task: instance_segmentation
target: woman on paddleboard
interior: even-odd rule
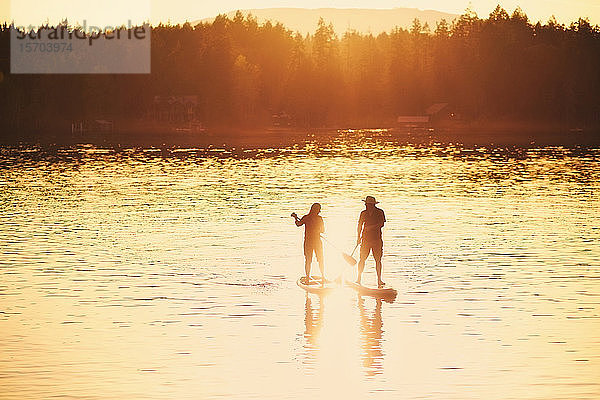
[[[315,254],[320,268],[322,279],[321,283],[323,287],[325,283],[323,252],[323,247],[320,234],[324,232],[324,224],[323,219],[319,214],[321,210],[321,206],[318,202],[312,205],[309,213],[301,218],[299,218],[295,212],[291,215],[295,220],[295,224],[299,227],[304,225],[305,227],[304,245],[306,284],[309,284],[310,279],[310,275],[313,253]]]

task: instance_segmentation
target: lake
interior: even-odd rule
[[[46,148],[27,146],[0,149],[0,392],[3,399],[75,398],[80,399],[220,399],[388,398],[417,399],[600,399],[600,149],[572,147],[464,147],[459,145],[398,143],[376,132],[346,131],[327,140],[314,139],[280,148],[104,148],[90,145]],[[352,251],[358,218],[366,194],[375,196],[388,217],[384,232],[384,279],[399,291],[394,303],[361,296],[344,287],[326,296],[307,295],[294,282],[303,273],[302,230],[293,225],[292,212],[304,215],[314,202],[321,202],[327,237],[342,251]],[[350,279],[355,276],[335,248],[325,245],[326,272],[331,278],[344,271]],[[374,261],[369,258],[363,281],[375,283]]]

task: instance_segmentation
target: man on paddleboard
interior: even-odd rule
[[[309,213],[301,218],[298,218],[297,213],[292,213],[292,216],[295,220],[295,224],[299,227],[305,225],[304,248],[305,262],[306,284],[309,284],[313,253],[315,254],[317,259],[323,280],[321,282],[324,287],[325,282],[323,254],[323,247],[320,234],[324,232],[324,224],[323,219],[319,214],[321,210],[321,206],[318,202],[312,205]]]
[[[358,274],[356,283],[361,284],[361,280],[365,265],[365,262],[371,251],[376,263],[376,269],[378,281],[378,287],[381,288],[386,284],[382,281],[382,265],[383,245],[382,234],[381,230],[386,222],[384,211],[376,207],[377,201],[373,196],[367,196],[364,201],[366,209],[361,212],[358,223],[357,235],[358,233],[357,244],[361,244],[360,253],[360,260],[358,264]]]

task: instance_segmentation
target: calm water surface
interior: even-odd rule
[[[202,149],[103,149],[87,146],[49,151],[35,148],[2,149],[0,159],[0,399],[76,398],[81,399],[298,399],[337,396],[406,399],[600,399],[600,149],[504,149],[398,145],[376,137],[347,133],[321,146],[316,143],[281,149],[246,150]],[[384,269],[387,281],[400,291],[394,303],[359,297],[346,288],[324,297],[308,296],[294,283],[303,270],[302,231],[293,225],[290,212],[305,213],[315,200],[322,203],[328,237],[345,250],[353,248],[356,221],[366,194],[376,195],[386,213]],[[328,274],[336,275],[345,264],[337,252],[329,246],[326,250]],[[365,281],[375,283],[373,259],[368,262]]]

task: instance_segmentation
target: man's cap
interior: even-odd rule
[[[367,196],[365,200],[362,201],[367,204],[377,204],[380,203],[376,201],[375,197],[371,196]]]

